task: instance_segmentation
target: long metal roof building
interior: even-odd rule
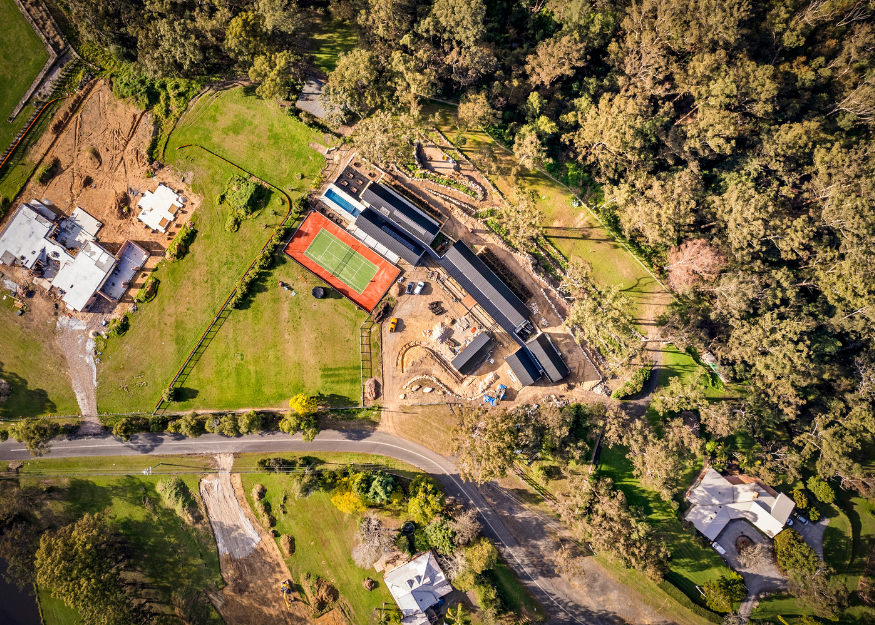
[[[387,248],[387,249],[412,265],[417,265],[425,251],[424,246],[394,224],[369,207],[361,213],[355,220],[355,227]]]
[[[531,354],[539,365],[541,370],[548,378],[553,383],[557,383],[566,377],[571,372],[563,360],[558,349],[546,333],[541,333],[536,337],[527,342],[526,346]]]
[[[453,359],[452,364],[459,372],[465,375],[472,374],[484,359],[493,346],[493,339],[485,332],[481,332]]]
[[[430,245],[441,229],[441,224],[432,218],[398,194],[386,186],[377,182],[374,182],[367,186],[361,196],[362,201],[426,245]]]
[[[523,387],[532,384],[542,377],[539,366],[535,363],[526,349],[521,347],[516,352],[505,358],[505,362],[510,366],[511,370]]]

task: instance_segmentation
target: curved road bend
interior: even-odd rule
[[[552,616],[548,625],[572,623],[600,625],[613,625],[623,621],[615,615],[596,614],[570,600],[542,575],[474,485],[463,481],[456,472],[452,461],[410,441],[381,432],[334,431],[328,430],[320,433],[312,443],[303,442],[299,434],[293,437],[280,433],[264,433],[233,438],[208,433],[194,440],[177,435],[140,434],[125,442],[110,436],[54,441],[46,458],[165,454],[201,454],[292,451],[299,452],[351,452],[383,455],[405,462],[435,476],[442,484],[447,494],[461,500],[467,499],[479,512],[485,535],[495,541],[507,562],[512,566],[520,578]],[[26,460],[32,458],[20,443],[10,440],[0,445],[0,460]]]

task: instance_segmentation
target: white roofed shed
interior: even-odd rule
[[[141,198],[137,205],[141,210],[137,218],[151,229],[165,232],[176,216],[178,209],[184,205],[184,199],[167,186],[160,184],[155,192],[146,191]]]

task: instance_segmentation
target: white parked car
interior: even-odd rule
[[[711,545],[720,555],[724,555],[726,554],[726,550],[720,545],[716,542],[712,542]]]
[[[425,285],[424,281],[419,281],[416,286],[413,294],[417,294],[417,295],[421,293]]]

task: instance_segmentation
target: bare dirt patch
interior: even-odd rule
[[[210,595],[216,607],[228,625],[283,625],[308,623],[307,610],[295,593],[291,609],[286,607],[280,591],[281,582],[292,578],[273,537],[260,526],[247,503],[239,474],[229,474],[228,454],[219,457],[219,474],[206,476],[201,482],[201,492],[219,549],[220,567],[227,586],[219,592]]]

